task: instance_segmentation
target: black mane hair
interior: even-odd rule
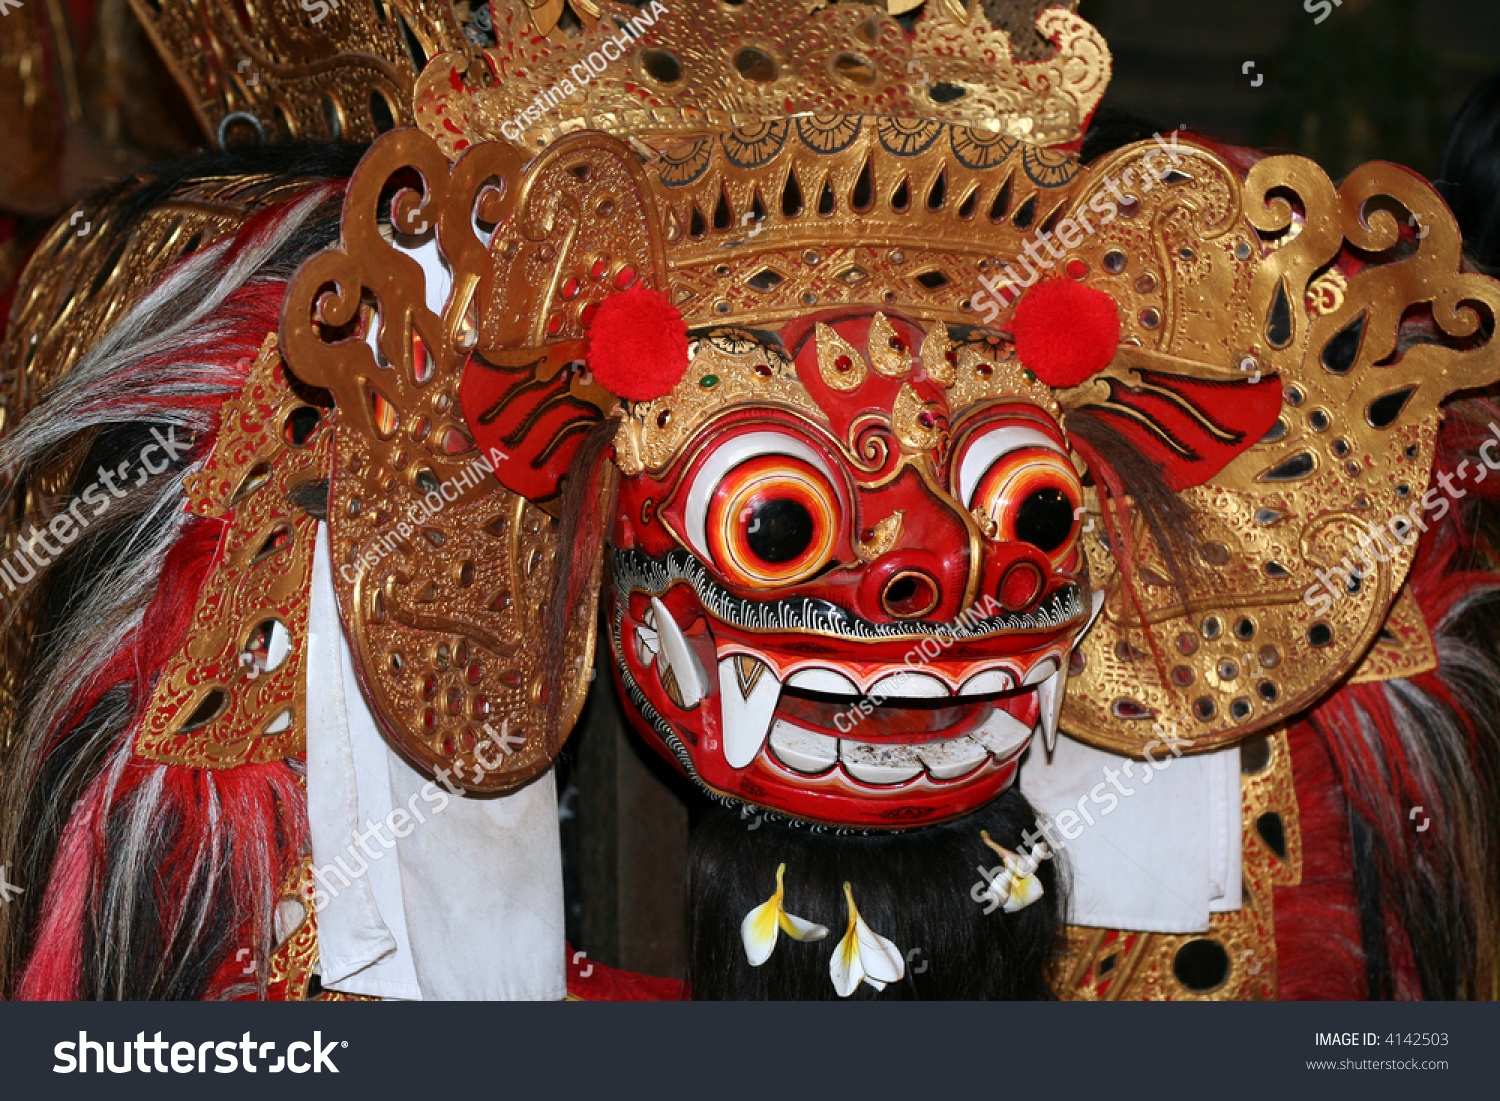
[[[1500,71],[1487,79],[1468,99],[1455,120],[1444,148],[1437,187],[1451,208],[1462,231],[1467,253],[1486,274],[1500,274]]]
[[[944,825],[869,835],[817,832],[714,806],[693,830],[689,863],[689,994],[696,1000],[837,1000],[830,976],[829,961],[849,921],[842,884],[848,881],[861,916],[873,931],[891,940],[907,956],[906,977],[880,991],[862,983],[849,1000],[1051,1000],[1048,970],[1059,941],[1065,909],[1065,879],[1055,860],[1042,861],[1037,873],[1046,893],[1039,901],[1013,914],[974,900],[982,869],[993,870],[1001,859],[981,841],[980,830],[1013,852],[1022,848],[1022,832],[1035,830],[1037,815],[1020,791],[1014,788],[978,811]],[[774,893],[777,866],[786,863],[784,905],[788,912],[828,927],[826,939],[800,944],[781,934],[769,960],[757,968],[749,965],[740,930],[744,917]]]

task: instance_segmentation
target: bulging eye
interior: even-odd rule
[[[839,511],[838,499],[824,475],[807,462],[787,455],[766,455],[748,460],[728,472],[713,494],[706,519],[707,542],[714,561],[731,580],[750,586],[788,585],[804,579],[821,569],[833,555]]]
[[[843,522],[843,510],[827,460],[806,441],[778,431],[760,431],[735,435],[714,450],[694,476],[683,509],[683,534],[698,553],[712,561],[730,582],[748,587],[784,586],[800,582],[825,567],[834,556]]]
[[[1080,482],[1070,460],[1053,439],[1036,429],[1008,425],[977,438],[966,451],[960,464],[959,487],[966,506],[996,521],[996,540],[1030,543],[1049,556],[1055,565],[1061,565],[1072,552],[1078,529],[1077,513],[1082,497]]]

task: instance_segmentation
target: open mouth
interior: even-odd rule
[[[758,759],[800,777],[840,777],[859,784],[887,788],[922,781],[947,783],[972,776],[986,767],[1008,763],[1024,749],[1035,732],[1050,738],[1055,731],[1066,671],[1059,655],[996,662],[979,669],[930,664],[920,670],[887,666],[862,669],[852,662],[784,668],[786,654],[741,651],[720,657],[718,693],[724,756],[732,768],[746,768]]]
[[[946,782],[965,778],[991,763],[1005,764],[1024,748],[1037,728],[1041,707],[1037,686],[1028,686],[998,696],[950,699],[890,698],[812,693],[796,688],[784,688],[773,714],[770,736],[761,754],[800,776],[822,776],[836,767],[853,780],[876,786],[903,784],[925,776],[931,781]]]
[[[698,627],[690,638],[656,594],[623,589],[622,614],[635,597],[647,599],[627,640],[644,676],[655,675],[674,704],[688,712],[704,706],[704,725],[731,770],[759,769],[792,782],[884,794],[901,789],[966,782],[1011,764],[1036,733],[1054,741],[1066,678],[1066,654],[1072,638],[1056,639],[1029,653],[982,657],[954,646],[937,661],[917,663],[891,659],[859,661],[817,657]]]

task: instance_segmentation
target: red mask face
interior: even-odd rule
[[[949,411],[950,390],[927,375],[918,356],[924,332],[904,321],[876,322],[869,314],[790,324],[779,334],[783,347],[756,346],[757,370],[799,382],[812,402],[731,401],[694,429],[662,469],[624,479],[613,531],[611,632],[617,675],[636,725],[655,746],[711,792],[824,824],[887,828],[938,822],[968,812],[1006,790],[1035,731],[1056,724],[1071,647],[1090,619],[1092,600],[1077,539],[1082,490],[1059,427],[1041,407],[1022,398],[994,398]],[[870,345],[872,322],[883,358],[853,360]]]

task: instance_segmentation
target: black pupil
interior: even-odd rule
[[[757,504],[747,523],[746,540],[750,550],[762,561],[772,564],[780,564],[794,560],[804,553],[812,543],[814,532],[813,518],[805,506],[791,499],[779,498]]]
[[[1017,510],[1015,521],[1015,532],[1018,539],[1031,544],[1046,552],[1055,550],[1064,544],[1072,530],[1074,519],[1074,508],[1069,497],[1057,488],[1045,488],[1034,491],[1023,500]]]

